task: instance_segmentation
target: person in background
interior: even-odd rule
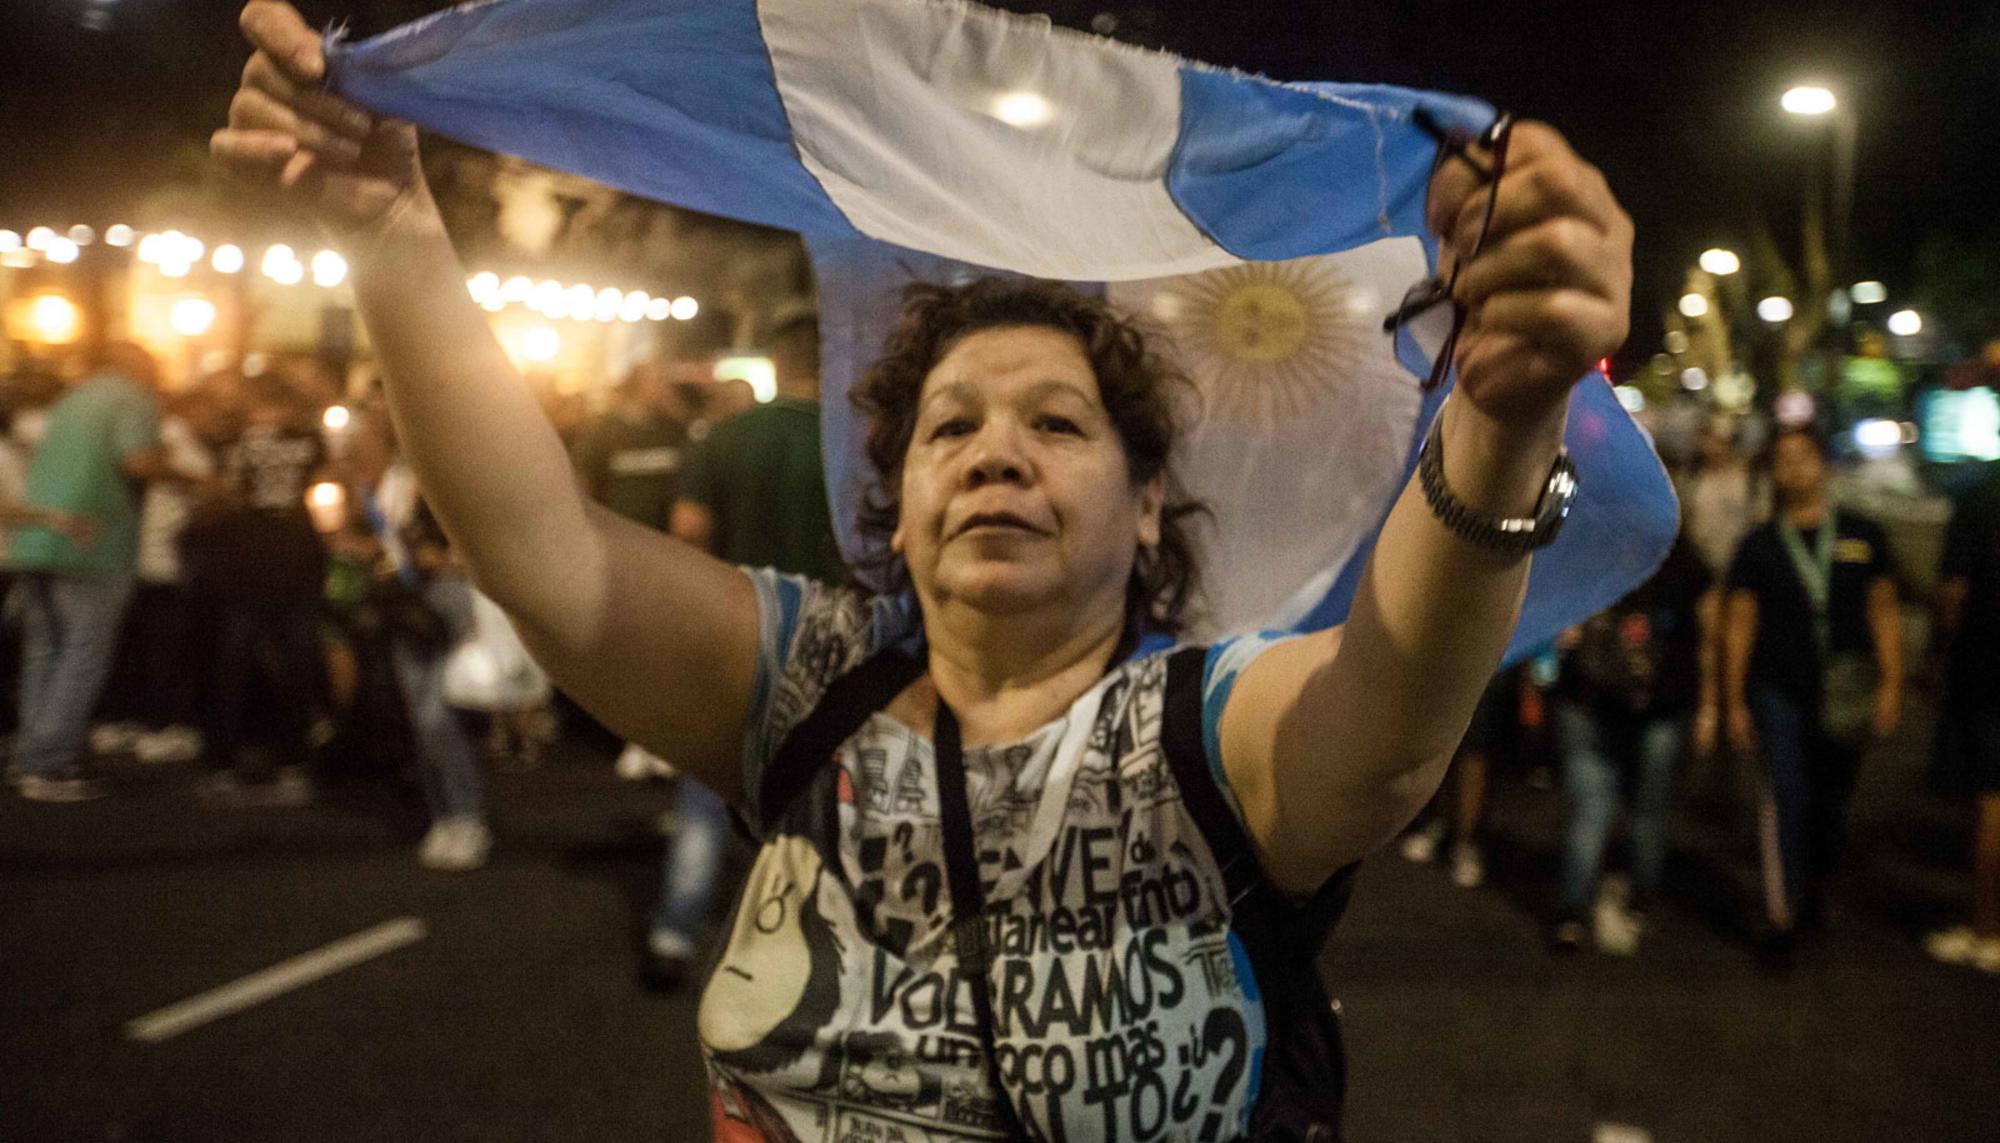
[[[0,599],[20,599],[12,593],[14,576],[5,556],[10,534],[8,526],[53,521],[55,517],[44,518],[26,505],[26,483],[34,452],[46,428],[48,410],[62,394],[62,380],[51,368],[33,360],[20,363],[0,386],[0,525],[0,555]],[[16,609],[7,607],[0,616],[4,621],[4,637],[0,637],[0,693],[18,694],[21,675],[21,650]],[[0,704],[0,732],[4,732],[6,748],[11,753],[18,712],[12,705]],[[19,777],[10,765],[9,776]]]
[[[645,361],[633,367],[614,393],[610,407],[584,432],[576,447],[576,464],[588,496],[622,516],[660,531],[666,531],[684,463],[688,441],[686,413],[667,370],[659,362]]]
[[[1828,493],[1826,444],[1811,429],[1791,426],[1776,433],[1767,457],[1777,507],[1772,520],[1747,534],[1730,565],[1724,625],[1724,706],[1727,734],[1740,755],[1761,758],[1767,780],[1759,831],[1768,929],[1761,949],[1772,968],[1788,965],[1798,931],[1816,929],[1826,918],[1826,888],[1844,844],[1846,811],[1867,742],[1885,740],[1900,720],[1903,670],[1897,587],[1885,536],[1878,524],[1833,506]]]
[[[25,510],[27,477],[36,449],[46,431],[49,408],[63,395],[61,378],[41,363],[29,362],[15,368],[0,388],[0,505],[11,511]],[[0,530],[0,554],[6,550],[8,533]],[[18,523],[35,523],[34,519],[22,516]]]
[[[320,630],[327,570],[327,553],[307,507],[308,492],[328,460],[313,408],[274,370],[243,380],[242,432],[223,458],[224,495],[211,509],[220,516],[211,535],[210,593],[219,603],[215,692],[205,737],[210,763],[217,771],[203,789],[210,801],[233,806],[300,805],[311,799],[306,767],[311,723],[327,703]]]
[[[1769,516],[1769,490],[1760,483],[1749,459],[1739,445],[1737,429],[1728,418],[1718,417],[1707,423],[1697,442],[1695,458],[1690,471],[1680,483],[1687,537],[1718,578],[1724,574],[1744,534]]]
[[[368,559],[376,568],[370,604],[389,643],[389,656],[415,745],[417,771],[432,824],[419,845],[419,863],[434,869],[459,873],[483,867],[489,856],[493,837],[487,820],[483,774],[477,750],[444,695],[445,663],[452,649],[472,626],[471,585],[450,553],[449,542],[424,504],[413,472],[400,458],[386,411],[357,412],[349,425],[353,455],[347,494],[351,524],[334,544],[346,555]]]
[[[188,583],[181,547],[196,500],[196,489],[168,481],[148,485],[142,502],[136,590],[128,614],[108,698],[126,720],[95,726],[89,741],[99,755],[129,751],[142,763],[190,762],[203,752],[197,704],[214,669],[216,616],[204,612],[207,598]],[[170,399],[161,424],[161,445],[173,466],[210,484],[218,479],[219,453],[236,435],[233,380],[215,377]]]
[[[1450,838],[1447,856],[1449,878],[1456,887],[1470,889],[1483,885],[1486,874],[1484,855],[1478,836],[1486,806],[1486,792],[1492,762],[1516,727],[1523,690],[1530,685],[1519,666],[1499,670],[1485,688],[1452,760],[1448,775],[1419,824],[1403,835],[1398,849],[1406,860],[1421,864],[1435,860],[1440,845]]]
[[[1634,951],[1661,883],[1666,855],[1666,817],[1676,771],[1694,719],[1709,740],[1715,736],[1718,689],[1712,666],[1717,598],[1711,571],[1684,531],[1652,578],[1605,611],[1564,635],[1564,662],[1551,707],[1563,774],[1566,820],[1557,917],[1551,940],[1557,951],[1575,951],[1586,938],[1585,913],[1590,910],[1598,949],[1627,956]],[[1630,897],[1622,902],[1616,893],[1599,894],[1599,875],[1607,842],[1622,811],[1630,840]]]
[[[1938,960],[2000,974],[2000,701],[2000,568],[2000,476],[1990,476],[1957,507],[1947,532],[1934,606],[1932,654],[1942,661],[1945,685],[1936,738],[1936,772],[1942,786],[1953,795],[1971,795],[1975,808],[1972,850],[1973,882],[1970,923],[1941,929],[1926,936],[1925,951]]]
[[[76,802],[103,796],[102,782],[81,775],[79,764],[91,717],[112,662],[122,618],[133,590],[139,542],[140,493],[149,480],[190,480],[172,466],[158,446],[157,364],[143,349],[129,343],[109,342],[93,349],[89,373],[57,403],[26,480],[26,503],[5,522],[16,526],[9,552],[23,613],[23,669],[15,759],[21,795],[33,801]]]
[[[672,514],[672,535],[734,564],[806,576],[825,583],[846,583],[850,578],[835,539],[821,467],[818,324],[805,315],[783,323],[764,339],[777,370],[778,393],[770,403],[756,405],[713,428],[696,452]],[[720,796],[699,782],[683,778],[679,786],[674,829],[663,869],[663,894],[650,926],[646,951],[646,979],[656,987],[671,987],[682,981],[693,964],[699,936],[711,910],[728,840],[727,810]]]

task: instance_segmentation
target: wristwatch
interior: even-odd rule
[[[1480,548],[1504,554],[1523,555],[1549,545],[1557,537],[1576,496],[1579,485],[1576,470],[1565,449],[1560,451],[1552,466],[1533,514],[1525,517],[1493,517],[1476,512],[1453,494],[1445,482],[1441,440],[1442,408],[1432,422],[1419,456],[1418,477],[1425,499],[1434,516],[1454,534]]]

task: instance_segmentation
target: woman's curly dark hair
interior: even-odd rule
[[[1148,347],[1140,328],[1101,301],[1054,282],[986,277],[958,287],[916,282],[903,290],[903,309],[881,355],[850,393],[850,401],[867,418],[866,453],[878,476],[858,509],[858,528],[873,553],[872,567],[886,587],[896,591],[908,586],[907,566],[888,547],[900,517],[899,491],[904,462],[915,430],[922,387],[933,367],[967,336],[984,330],[1023,326],[1051,328],[1075,336],[1092,367],[1103,404],[1123,446],[1129,477],[1135,486],[1167,472],[1168,485],[1158,546],[1140,552],[1127,591],[1127,611],[1147,629],[1175,635],[1184,627],[1199,590],[1198,568],[1187,526],[1188,517],[1208,510],[1185,496],[1167,467],[1178,434],[1181,399],[1194,393],[1184,374]]]

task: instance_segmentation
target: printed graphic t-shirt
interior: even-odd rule
[[[1023,1127],[1039,1138],[1236,1138],[1246,1127],[1257,1089],[1265,1037],[1262,1004],[1211,852],[1185,808],[1160,745],[1167,655],[1155,653],[1119,664],[1057,719],[1018,743],[965,750],[966,790],[986,900],[996,1069]],[[700,1006],[699,1031],[710,1071],[716,1140],[831,1141],[999,1138],[1003,1129],[971,995],[953,952],[934,751],[929,740],[878,710],[804,790],[794,792],[765,836]],[[743,766],[752,822],[762,769],[835,678],[881,648],[910,641],[919,632],[914,603],[757,571],[761,650]],[[1272,640],[1247,636],[1209,649],[1202,689],[1204,749],[1215,771],[1215,725],[1239,671]]]

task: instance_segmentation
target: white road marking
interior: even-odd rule
[[[129,1021],[124,1028],[129,1039],[156,1043],[219,1018],[239,1011],[422,939],[428,934],[423,920],[405,916],[381,924],[217,988]]]

